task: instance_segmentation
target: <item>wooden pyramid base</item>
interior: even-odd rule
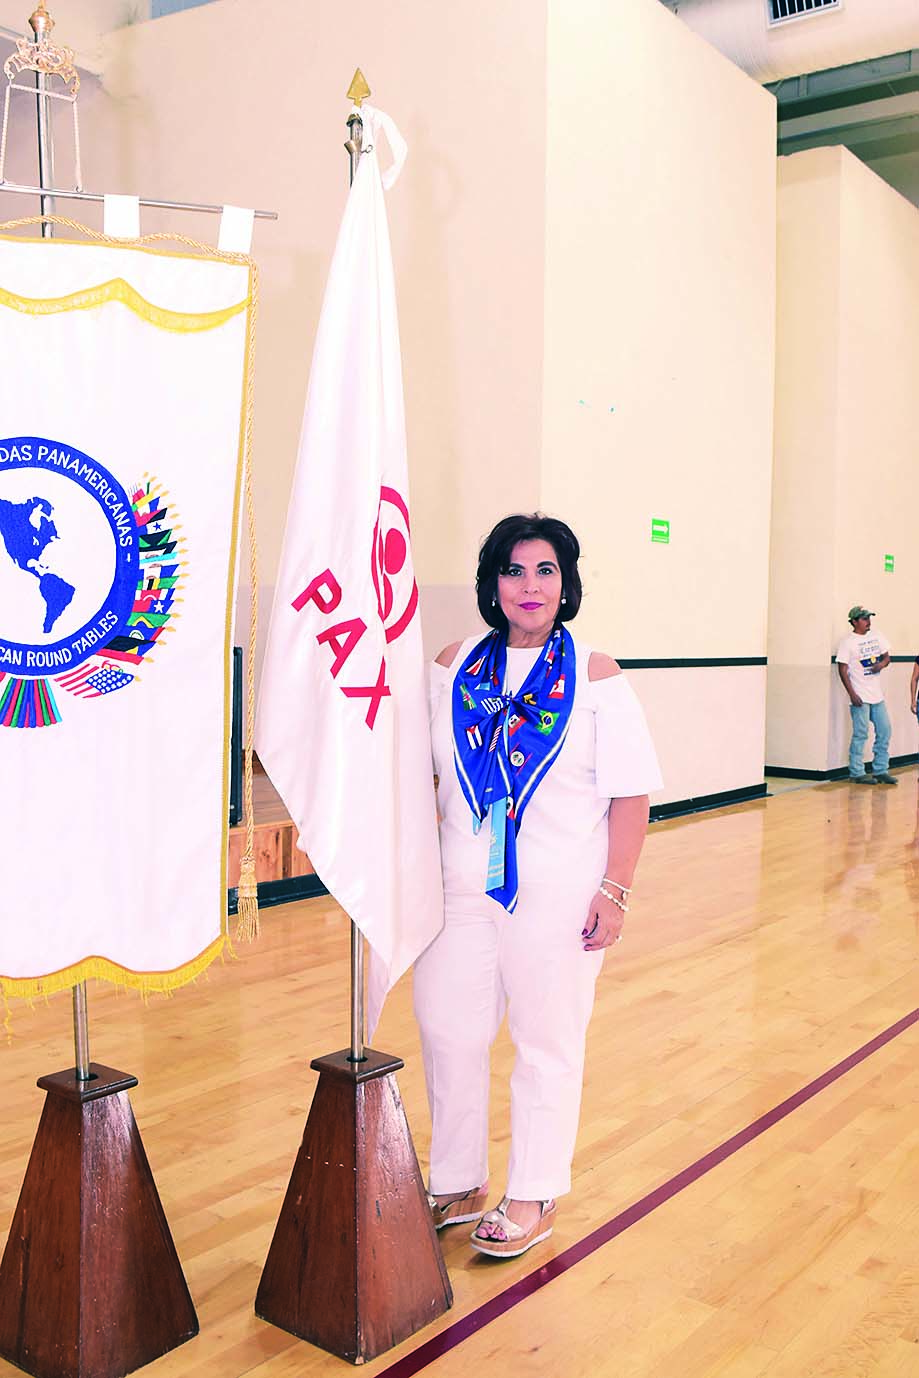
[[[352,1063],[346,1050],[313,1060],[311,1064],[320,1074],[301,1144],[259,1286],[255,1307],[258,1316],[342,1358],[361,1364],[383,1353],[444,1313],[452,1304],[452,1294],[395,1076],[403,1061],[368,1049],[365,1061]]]
[[[148,1363],[197,1334],[198,1323],[132,1111],[127,1090],[138,1084],[135,1077],[92,1063],[90,1081],[77,1081],[74,1068],[38,1080],[47,1095],[0,1269],[0,1355],[36,1378],[118,1378]]]

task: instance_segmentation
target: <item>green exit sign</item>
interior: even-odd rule
[[[894,572],[894,568],[895,562],[893,554],[885,554],[884,559],[884,566],[885,572]]]
[[[651,523],[651,542],[656,543],[670,544],[670,521],[657,518],[652,518]]]

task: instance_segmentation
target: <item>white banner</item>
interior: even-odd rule
[[[251,284],[249,263],[194,252],[0,237],[0,849],[0,990],[16,996],[52,991],[93,975],[148,990],[167,990],[192,979],[225,944],[231,619],[244,442]]]
[[[260,758],[300,831],[300,840],[322,881],[372,944],[367,1018],[372,1032],[386,993],[443,925],[443,904],[417,591],[411,554],[401,362],[391,251],[376,143],[383,117],[364,105],[364,147],[337,240],[315,345],[307,403],[261,687],[256,743]],[[393,148],[404,157],[397,131],[392,132]]]

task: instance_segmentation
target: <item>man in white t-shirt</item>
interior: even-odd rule
[[[838,673],[849,697],[852,722],[852,734],[849,757],[849,776],[854,783],[868,785],[879,784],[896,785],[898,780],[889,773],[889,746],[891,727],[879,675],[890,663],[890,644],[881,633],[871,631],[871,619],[874,614],[861,605],[854,605],[848,613],[852,631],[841,641],[836,654]],[[869,721],[875,726],[874,751],[871,776],[865,773],[864,756]]]

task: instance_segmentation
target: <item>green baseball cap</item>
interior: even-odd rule
[[[876,615],[861,605],[855,605],[850,608],[848,615],[850,622],[864,618],[868,618]]]

